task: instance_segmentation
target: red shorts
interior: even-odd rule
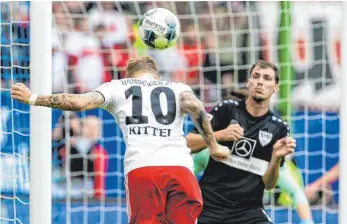
[[[195,223],[203,207],[201,192],[196,178],[190,170],[184,167],[178,166],[153,166],[151,167],[145,167],[132,170],[126,177],[126,183],[129,224],[162,224],[166,223],[179,224],[191,224]]]

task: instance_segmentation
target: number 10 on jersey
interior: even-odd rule
[[[151,91],[150,96],[151,109],[157,122],[164,125],[169,125],[173,123],[175,119],[176,115],[176,102],[175,95],[173,90],[167,87],[156,87]],[[148,124],[148,116],[142,115],[143,101],[142,94],[142,90],[140,86],[132,86],[125,91],[125,96],[127,100],[132,95],[132,116],[126,116],[126,125],[133,124]],[[160,95],[161,93],[165,94],[167,101],[167,113],[168,114],[164,115],[160,103]]]

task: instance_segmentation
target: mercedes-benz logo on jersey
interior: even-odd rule
[[[243,137],[240,140],[234,143],[232,149],[231,154],[246,159],[250,159],[250,157],[251,157],[256,144],[256,142],[255,140]]]
[[[235,149],[235,153],[239,156],[244,157],[248,156],[251,152],[252,146],[251,148],[251,143],[244,139],[241,140],[237,142],[236,141]]]

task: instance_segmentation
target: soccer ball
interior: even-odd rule
[[[143,42],[148,46],[155,49],[165,49],[175,44],[180,34],[180,26],[179,21],[175,15],[170,11],[166,9],[162,8],[156,8],[150,10],[144,14],[140,22],[139,27],[139,35]]]

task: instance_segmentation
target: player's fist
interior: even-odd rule
[[[236,141],[240,139],[244,134],[244,129],[238,124],[230,124],[228,127],[218,133],[219,134],[218,141]]]
[[[290,137],[285,137],[283,138],[278,140],[273,147],[273,156],[275,156],[277,158],[282,158],[289,154],[293,153],[295,148],[296,148],[296,141],[294,138]]]
[[[13,85],[12,84],[11,91],[11,98],[15,99],[27,104],[29,103],[29,100],[32,93],[31,92],[28,87],[21,83],[17,83]]]
[[[210,154],[213,159],[217,161],[227,160],[229,158],[230,152],[229,148],[228,147],[217,144],[217,147],[211,148],[210,149]]]

